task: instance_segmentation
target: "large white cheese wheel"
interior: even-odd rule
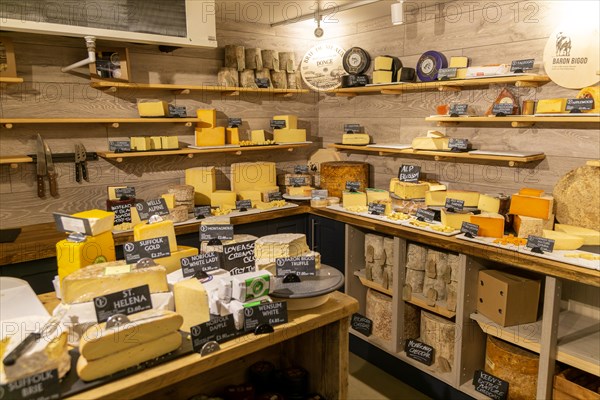
[[[275,260],[276,258],[289,257],[294,257],[302,255],[310,251],[306,242],[306,236],[303,234],[277,234],[262,237],[256,240],[255,245],[255,255],[256,259],[266,259]]]
[[[592,166],[583,166],[567,173],[559,180],[554,189],[553,194],[556,207],[556,219],[562,224],[574,225],[599,231],[600,229],[600,198],[600,168]]]
[[[369,288],[367,291],[366,302],[366,317],[373,321],[372,335],[377,338],[387,341],[391,341],[392,327],[392,297],[386,295]]]

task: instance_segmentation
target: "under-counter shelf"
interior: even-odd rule
[[[463,161],[482,161],[505,162],[511,167],[532,162],[539,161],[545,159],[545,154],[540,154],[520,157],[510,156],[476,154],[465,152],[461,152],[416,150],[411,148],[405,149],[395,149],[387,147],[376,147],[375,145],[365,146],[346,145],[336,144],[329,144],[328,147],[333,148],[339,151],[360,152],[374,153],[380,156],[392,156],[396,155],[403,156],[410,156],[432,158],[436,161],[440,161],[452,159]]]
[[[15,155],[11,156],[0,156],[0,165],[10,165],[11,168],[17,168],[18,163],[19,164],[26,163],[32,163],[33,161],[34,160],[30,157],[25,155]]]
[[[0,77],[0,84],[14,84],[23,83],[23,78],[15,77]]]
[[[503,117],[487,116],[461,116],[457,117],[445,116],[432,116],[425,119],[426,121],[437,122],[437,125],[442,127],[447,126],[454,126],[465,123],[487,123],[491,124],[510,123],[512,127],[517,128],[531,127],[538,123],[567,123],[571,124],[578,123],[586,124],[595,123],[600,123],[600,116],[568,116],[554,116],[550,117],[536,116],[507,116]]]
[[[118,162],[122,162],[124,158],[159,156],[183,155],[189,158],[193,158],[195,154],[216,153],[233,153],[237,155],[241,155],[245,152],[254,151],[279,150],[286,150],[291,152],[295,149],[309,146],[313,143],[308,142],[304,143],[277,145],[255,146],[232,147],[197,149],[189,148],[174,150],[151,151],[131,152],[98,152],[98,156],[107,159],[113,159]]]
[[[513,84],[517,87],[538,87],[550,82],[550,77],[542,75],[516,75],[514,76],[494,77],[473,79],[440,81],[411,83],[394,83],[383,85],[378,85],[337,89],[331,92],[340,97],[352,97],[364,94],[379,94],[398,95],[408,91],[416,92],[436,90],[442,91],[455,92],[460,91],[465,88],[470,88],[486,86],[497,84]]]
[[[118,128],[121,123],[178,123],[185,124],[185,126],[191,127],[193,123],[201,122],[200,118],[0,118],[0,125],[10,130],[15,124],[106,124],[111,126],[114,128]]]
[[[275,96],[290,97],[296,94],[304,94],[310,91],[306,89],[287,89],[265,88],[254,88],[234,87],[203,85],[167,84],[124,83],[104,81],[95,81],[91,83],[91,87],[97,89],[111,92],[115,92],[119,90],[167,90],[179,95],[192,93],[192,91],[209,92],[219,92],[231,96],[237,96],[243,93],[256,93],[271,94]]]
[[[389,296],[393,296],[393,290],[386,288],[383,286],[373,281],[367,279],[366,276],[364,268],[363,270],[354,271],[354,275],[359,278],[361,284],[367,287],[387,295]]]
[[[427,303],[427,298],[421,293],[413,293],[410,299],[406,300],[405,301],[426,310],[450,319],[456,317],[456,312],[448,309],[444,307],[445,302],[438,302],[433,306],[429,306]]]

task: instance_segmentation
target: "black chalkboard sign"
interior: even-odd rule
[[[270,86],[270,79],[268,78],[255,78],[255,83],[257,84],[258,88],[269,88]]]
[[[433,347],[413,339],[408,339],[405,344],[405,350],[407,357],[408,357],[429,366],[433,363],[434,359],[434,355],[435,351]]]
[[[194,207],[194,216],[197,217],[201,216],[206,217],[208,217],[212,216],[211,210],[211,206],[196,206],[198,207]]]
[[[288,180],[290,186],[303,186],[308,184],[308,178],[303,176],[299,176],[301,177],[290,177]]]
[[[131,204],[110,204],[110,211],[115,213],[114,225],[119,225],[124,223],[128,223],[132,222],[131,211]]]
[[[301,256],[295,257],[276,258],[276,277],[284,277],[290,274],[295,274],[299,276],[314,276],[316,273],[316,262],[314,256]]]
[[[53,369],[25,377],[4,385],[0,385],[0,399],[15,400],[56,400],[60,399],[60,392],[59,375],[57,369]]]
[[[553,239],[549,239],[541,237],[530,235],[527,239],[526,247],[532,249],[532,250],[537,249],[541,250],[544,252],[553,252],[555,242]]]
[[[464,150],[468,150],[469,146],[469,142],[468,139],[449,138],[449,146],[451,149]]]
[[[368,337],[372,334],[373,321],[366,317],[358,313],[353,313],[351,321],[351,327],[355,330],[364,335]]]
[[[359,191],[360,189],[361,183],[357,181],[347,181],[345,187],[346,191]]]
[[[109,141],[109,151],[116,152],[127,152],[131,151],[131,146],[130,141]]]
[[[374,215],[381,215],[385,214],[386,205],[381,203],[369,203],[368,206],[368,213]]]
[[[140,241],[128,242],[123,245],[123,250],[126,262],[129,263],[134,263],[144,258],[156,259],[170,256],[170,249],[169,240],[167,236],[159,237]]]
[[[435,216],[435,211],[421,208],[419,208],[416,213],[416,218],[418,219],[422,219],[425,221],[430,222],[434,220]]]
[[[269,202],[283,200],[282,193],[280,192],[269,192],[268,195],[268,200]]]
[[[420,173],[421,167],[414,165],[402,165],[399,170],[398,177],[400,181],[407,182],[418,182],[420,178]]]
[[[535,59],[523,59],[519,60],[514,60],[511,62],[511,66],[510,71],[513,72],[522,72],[526,70],[530,70],[533,69],[534,65]]]
[[[161,198],[147,201],[138,202],[135,206],[138,212],[139,217],[142,221],[147,220],[154,215],[160,215],[158,216],[168,215],[169,213],[168,207],[165,199]]]
[[[128,187],[124,188],[116,188],[115,190],[115,194],[118,199],[124,198],[135,198],[136,196],[136,192],[135,187]]]
[[[595,103],[593,98],[583,98],[579,99],[567,99],[565,111],[579,110],[582,111],[590,110],[594,109],[594,105]]]
[[[189,277],[193,276],[198,272],[208,272],[216,270],[221,267],[221,260],[220,253],[214,252],[208,252],[184,258],[180,260],[182,271],[184,277]]]
[[[194,352],[199,353],[204,345],[210,341],[215,341],[219,343],[224,343],[237,337],[241,334],[235,327],[233,313],[225,316],[213,317],[210,321],[191,327],[190,331],[192,340],[192,345]]]
[[[345,124],[344,127],[344,132],[349,134],[360,133],[361,133],[361,125],[359,124]]]
[[[477,370],[472,381],[476,391],[485,395],[494,400],[506,400],[508,395],[509,384],[508,382],[496,377],[481,370]]]
[[[451,79],[449,78],[454,78],[457,76],[457,72],[458,68],[452,67],[448,68],[443,68],[439,69],[438,74],[438,80],[444,80],[444,78]]]
[[[479,231],[479,225],[463,221],[462,224],[461,229],[461,233],[468,233],[473,236],[477,236]]]
[[[493,105],[492,112],[495,115],[512,115],[514,111],[514,104],[512,103],[498,103]]]
[[[295,165],[294,168],[294,173],[297,174],[307,174],[308,172],[308,165]]]
[[[143,285],[141,286],[112,293],[102,296],[95,297],[93,301],[98,322],[105,322],[110,317],[117,314],[131,315],[145,310],[152,309],[152,303],[149,285]]]
[[[252,201],[248,199],[244,200],[242,200],[236,201],[236,210],[243,210],[241,209],[247,210],[251,208],[252,208]]]
[[[447,198],[445,204],[445,208],[449,209],[453,209],[455,211],[459,211],[463,210],[464,206],[464,200],[454,199],[451,198]]]
[[[209,241],[213,239],[224,240],[232,240],[234,236],[234,230],[233,225],[229,224],[216,224],[214,225],[201,225],[199,231],[200,229],[200,241]]]
[[[274,129],[282,129],[286,128],[286,121],[284,120],[271,120],[270,123],[270,127]]]
[[[232,276],[254,271],[255,269],[255,256],[254,251],[255,241],[246,241],[246,242],[224,245],[222,253],[223,257],[223,269],[228,270]]]
[[[237,128],[241,126],[242,124],[242,118],[228,118],[228,127],[233,128]]]
[[[449,112],[451,116],[457,116],[466,115],[468,110],[468,104],[451,104]]]
[[[275,302],[257,305],[252,307],[244,308],[244,332],[252,331],[262,324],[267,324],[273,326],[288,322],[287,304],[284,300],[280,302]]]

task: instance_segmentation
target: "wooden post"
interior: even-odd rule
[[[552,399],[554,370],[557,351],[557,341],[561,296],[562,282],[553,277],[547,276],[545,282],[545,288],[543,308],[541,336],[537,394],[537,399]]]

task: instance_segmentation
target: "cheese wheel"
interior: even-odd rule
[[[434,314],[423,311],[421,312],[420,341],[431,346],[435,349],[435,360],[431,366],[434,370],[442,372],[451,372],[454,361],[455,325],[452,321],[445,319]]]
[[[589,166],[583,166],[568,173],[561,178],[556,185],[553,192],[554,200],[556,207],[556,218],[559,223],[577,226],[600,231],[600,208],[596,206],[600,203],[600,168]]]
[[[386,341],[390,341],[392,333],[392,297],[386,295],[369,288],[367,291],[366,302],[366,317],[373,321],[373,329],[372,334],[373,336]]]
[[[321,188],[328,190],[329,196],[342,197],[342,193],[345,189],[347,181],[356,181],[360,182],[360,188],[363,190],[369,186],[369,164],[362,162],[326,162],[321,164],[320,181]]]
[[[577,98],[594,99],[594,108],[591,110],[582,111],[588,113],[600,113],[600,86],[592,86],[584,88],[578,93]]]

